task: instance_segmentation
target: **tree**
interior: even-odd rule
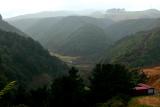
[[[128,95],[130,91],[134,86],[136,83],[140,81],[133,82],[133,80],[141,78],[138,75],[134,77],[131,75],[135,72],[133,72],[129,69],[122,65],[116,64],[97,64],[93,71],[92,77],[91,80],[91,85],[92,97],[95,103],[96,102],[102,102],[106,101],[114,96],[121,95]]]
[[[76,68],[72,67],[69,71],[69,75],[67,76],[62,77],[55,80],[54,81],[52,85],[51,94],[52,92],[52,106],[57,107],[69,106],[70,107],[80,107],[85,106],[85,102],[84,93],[85,93],[83,81],[82,80],[78,74],[78,70]]]
[[[30,101],[31,101],[29,105],[32,107],[49,107],[49,94],[50,94],[48,89],[45,85],[44,87],[36,89],[37,90],[31,90],[30,94],[31,92]]]
[[[0,98],[11,90],[13,89],[16,83],[16,81],[13,81],[9,83],[0,91]]]

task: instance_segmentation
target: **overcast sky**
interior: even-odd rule
[[[3,16],[4,17],[9,17],[19,15],[21,14],[32,13],[43,11],[48,11],[67,10],[75,10],[73,11],[80,10],[92,9],[97,10],[105,10],[111,8],[124,8],[131,11],[134,10],[143,10],[152,8],[159,9],[160,11],[160,0],[0,0],[0,12]]]

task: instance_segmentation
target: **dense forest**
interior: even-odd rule
[[[148,31],[139,32],[133,35],[131,35],[120,40],[112,46],[107,53],[105,63],[110,63],[108,62],[117,63],[123,63],[123,64],[132,66],[137,67],[141,66],[142,67],[150,66],[159,65],[159,58],[160,56],[159,51],[160,29],[159,27]]]
[[[69,75],[64,76],[57,78],[53,81],[51,85],[29,90],[25,88],[22,84],[17,83],[18,86],[12,89],[6,94],[0,97],[0,106],[7,107],[61,107],[67,106],[74,107],[103,107],[103,105],[110,106],[123,107],[127,106],[127,104],[131,96],[131,93],[132,89],[137,83],[145,81],[147,79],[143,72],[141,72],[137,69],[130,69],[122,65],[115,64],[97,64],[93,70],[92,74],[90,78],[90,83],[88,86],[79,75],[77,69],[73,67],[68,71]],[[111,103],[110,100],[114,100]]]
[[[8,19],[8,22],[20,29],[33,38],[41,43],[44,47],[48,49],[52,52],[58,53],[63,55],[80,57],[81,59],[80,60],[86,59],[87,61],[89,60],[90,62],[95,61],[95,65],[97,63],[96,59],[103,56],[106,57],[106,52],[108,52],[108,48],[112,46],[116,42],[121,39],[129,35],[132,35],[137,32],[141,31],[150,30],[154,28],[159,27],[159,19],[157,19],[159,16],[159,12],[155,10],[148,10],[140,12],[127,12],[127,11],[115,13],[113,9],[113,13],[111,12],[106,12],[106,17],[96,18],[98,17],[88,16],[67,16],[59,17],[61,16],[53,17],[45,17],[35,18],[34,15],[37,15],[35,14],[33,15],[33,19],[30,15],[30,18],[14,18]],[[117,19],[121,16],[122,19]],[[40,15],[41,17],[41,12],[37,17]]]
[[[48,51],[43,48],[39,43],[28,37],[19,36],[18,34],[4,31],[0,30],[0,60],[1,70],[0,68],[1,80],[9,81],[14,80],[15,80],[21,83],[25,82],[29,82],[34,81],[34,78],[38,78],[38,76],[44,78],[44,81],[46,78],[46,82],[50,77],[50,75],[55,75],[52,77],[62,76],[60,75],[66,74],[65,69],[67,70],[67,66],[57,58],[49,55]]]
[[[160,11],[152,9],[143,11],[126,11],[123,9],[110,9],[103,13],[95,12],[88,14],[84,12],[78,14],[72,11],[46,12],[19,16],[4,20],[0,14],[0,107],[62,107],[66,106],[73,107],[129,107],[129,101],[134,97],[133,88],[139,83],[147,83],[150,78],[142,69],[145,67],[159,65],[160,56],[159,53],[160,29],[159,25],[160,19]]]

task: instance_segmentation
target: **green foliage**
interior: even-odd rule
[[[29,107],[23,104],[20,104],[16,106],[12,106],[15,107]]]
[[[93,69],[93,74],[91,80],[91,90],[93,94],[93,97],[96,102],[103,102],[115,96],[123,94],[121,95],[129,95],[129,94],[132,89],[137,83],[141,81],[140,79],[142,78],[138,74],[134,72],[136,71],[131,70],[126,67],[122,65],[116,64],[97,64],[94,70]],[[137,70],[136,72],[138,72]]]
[[[126,20],[118,22],[114,22],[111,20],[107,18],[95,18],[83,16],[71,16],[61,18],[63,17],[36,19],[27,19],[11,21],[12,24],[26,33],[30,35],[35,39],[41,42],[44,47],[51,50],[51,51],[69,55],[75,55],[82,56],[91,60],[102,56],[104,51],[108,51],[108,47],[116,41],[128,35],[133,34],[139,31],[148,30],[153,28],[157,26],[159,26],[159,20],[157,19],[144,19],[138,18],[134,20]]]
[[[136,69],[129,69],[122,65],[114,64],[98,64],[93,71],[93,76],[92,74],[91,80],[90,87],[85,85],[84,82],[79,75],[79,71],[75,68],[73,67],[69,70],[67,75],[60,77],[59,77],[55,79],[50,87],[46,86],[40,87],[35,89],[29,90],[24,86],[26,85],[19,84],[13,92],[6,95],[0,100],[0,106],[4,107],[9,106],[14,107],[20,106],[37,107],[62,107],[66,106],[73,107],[96,107],[96,105],[99,107],[125,107],[125,106],[130,98],[130,91],[137,82],[141,82],[141,74],[138,74],[138,70]],[[3,90],[8,90],[14,85],[14,81],[8,86]],[[6,91],[1,92],[6,93]],[[25,105],[20,105],[20,104],[24,104]]]
[[[159,37],[160,32],[159,28],[155,28],[149,31],[140,32],[133,35],[127,37],[119,41],[113,46],[110,49],[107,53],[107,57],[105,62],[120,63],[136,67],[149,66],[155,65],[159,64],[160,56],[158,48],[159,48],[159,44],[160,36]]]
[[[85,57],[89,59],[92,59],[98,54],[105,48],[110,44],[111,40],[107,34],[105,33],[103,28],[105,28],[111,24],[112,22],[113,24],[112,20],[108,19],[100,19],[84,16],[70,16],[68,17],[61,17],[51,18],[37,19],[37,22],[33,21],[33,19],[19,20],[11,22],[14,25],[26,33],[30,35],[35,39],[39,41],[45,48],[49,49],[54,52],[58,52],[63,54],[74,55],[79,55]],[[25,26],[28,26],[28,22],[30,25],[26,30]],[[92,58],[87,57],[92,55]],[[25,24],[22,22],[26,22]]]
[[[59,78],[54,81],[52,85],[52,89],[51,91],[53,96],[52,97],[52,106],[59,107],[66,106],[75,107],[73,106],[79,107],[86,106],[86,102],[84,97],[85,93],[84,85],[82,80],[78,74],[77,75],[78,71],[78,70],[74,68],[71,68],[69,72],[69,76],[64,76],[66,77]]]
[[[37,90],[31,90],[30,93],[31,94],[30,99],[30,104],[28,104],[32,107],[49,107],[49,100],[50,102],[49,98],[50,94],[49,92],[50,92],[48,88],[45,86],[44,87],[36,89]]]
[[[131,77],[132,81],[131,82],[135,85],[137,85],[137,83],[143,83],[147,82],[148,78],[149,79],[145,73],[144,74],[143,70],[135,68],[133,69],[130,70],[130,71],[132,75]]]
[[[18,34],[14,33],[7,32],[0,30],[0,57],[1,61],[0,62],[0,67],[3,69],[0,69],[0,82],[5,80],[7,81],[16,80],[17,82],[21,84],[25,82],[29,85],[29,81],[30,83],[34,77],[34,76],[39,75],[45,73],[49,74],[50,76],[57,77],[66,74],[66,72],[67,66],[57,58],[53,56],[50,56],[47,50],[46,50],[37,42],[32,39],[27,37],[19,36]]]
[[[98,107],[126,107],[127,103],[126,101],[118,96],[114,97],[106,102],[107,103],[98,104]]]
[[[105,34],[103,29],[95,25],[91,24],[87,24],[81,27],[70,35],[69,37],[61,47],[59,47],[58,51],[64,53],[62,54],[77,56],[82,56],[88,58],[92,57],[92,59],[97,59],[93,56],[97,56],[101,53],[110,45],[111,41],[111,39]]]
[[[0,98],[11,90],[15,87],[16,83],[16,81],[13,81],[9,83],[4,87],[5,88],[1,90],[0,93]]]

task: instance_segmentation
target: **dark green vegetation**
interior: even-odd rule
[[[156,65],[154,64],[159,64],[159,50],[158,52],[159,45],[158,43],[160,39],[159,36],[160,32],[159,27],[159,19],[153,19],[159,17],[159,11],[151,10],[140,12],[125,12],[127,11],[113,9],[106,12],[113,18],[108,17],[96,18],[85,16],[50,17],[38,17],[22,18],[12,20],[8,21],[29,35],[34,39],[29,38],[28,36],[21,36],[16,33],[3,31],[0,31],[0,86],[1,90],[8,81],[15,80],[18,82],[17,87],[10,93],[5,95],[1,101],[0,99],[0,106],[7,106],[23,104],[32,107],[61,107],[65,106],[74,107],[104,107],[102,106],[111,107],[122,107],[127,106],[131,90],[137,83],[146,81],[146,76],[138,69],[131,69],[119,64],[97,64],[93,70],[89,70],[93,64],[98,62],[101,57],[103,57],[103,63],[120,63],[134,67]],[[80,72],[76,69],[72,68],[66,73],[67,66],[54,56],[50,56],[48,51],[43,48],[39,43],[33,40],[33,39],[38,41],[54,55],[63,57],[69,61],[70,65],[78,65],[79,69],[85,67]],[[68,60],[72,58],[77,61]],[[127,17],[120,17],[118,16],[129,16]],[[152,17],[153,13],[156,15]]]
[[[115,42],[129,35],[131,35],[137,32],[142,31],[149,30],[159,26],[159,19],[155,19],[159,17],[159,11],[153,10],[144,11],[140,12],[119,12],[117,13],[118,10],[111,10],[106,13],[107,14],[113,16],[116,14],[115,18],[119,15],[125,14],[127,16],[131,16],[128,18],[133,20],[128,20],[128,19],[124,17],[122,22],[119,18],[118,21],[112,21],[116,19],[109,17],[97,18],[96,18],[85,16],[74,16],[60,17],[40,18],[36,18],[16,19],[9,21],[9,22],[29,35],[36,40],[38,40],[45,48],[54,53],[62,54],[63,55],[68,56],[81,57],[77,60],[73,62],[79,65],[82,65],[82,60],[85,60],[85,64],[96,63],[94,59],[99,59],[100,57],[105,56],[108,51],[108,47],[112,46]],[[154,16],[152,18],[152,15],[156,15]]]
[[[69,71],[69,75],[64,76],[59,78],[56,78],[53,82],[50,87],[44,87],[33,90],[27,90],[21,85],[20,85],[9,93],[2,97],[0,101],[0,106],[7,107],[12,107],[13,105],[17,107],[16,105],[25,105],[28,107],[62,107],[66,106],[73,107],[101,107],[101,105],[107,104],[107,106],[112,105],[112,103],[116,104],[120,104],[116,102],[121,102],[124,106],[127,106],[127,103],[130,97],[130,91],[139,81],[142,82],[141,77],[141,73],[140,75],[138,68],[137,70],[133,69],[129,69],[126,67],[121,65],[115,64],[98,64],[94,69],[91,76],[90,85],[86,85],[79,75],[78,76],[78,71],[76,68],[72,67]],[[119,105],[115,107],[121,107],[123,106]],[[110,106],[113,107],[115,106]]]
[[[23,26],[25,26],[25,24],[22,24],[26,22],[27,24],[30,20],[31,21],[35,19],[25,19],[24,18],[23,23],[20,23],[23,21],[19,20],[11,21],[9,22],[14,25],[18,28],[30,35],[35,39],[40,41],[46,48],[51,48],[51,50],[55,50],[59,48],[56,46],[58,46],[64,43],[67,37],[68,38],[70,36],[75,36],[71,34],[73,33],[83,26],[84,26],[87,24],[92,24],[95,26],[103,27],[104,28],[108,26],[112,23],[112,21],[108,19],[98,19],[90,17],[82,16],[70,16],[66,17],[55,17],[51,18],[37,19],[38,20],[37,23],[31,23],[30,27],[27,28],[29,29],[23,29]]]
[[[11,21],[10,23],[11,23],[33,37],[36,40],[40,41],[41,44],[46,48],[53,52],[57,52],[65,55],[76,56],[84,57],[90,60],[91,60],[91,57],[95,56],[100,55],[99,52],[102,53],[104,49],[105,48],[111,44],[111,40],[109,36],[105,33],[104,29],[108,26],[114,22],[108,19],[100,19],[84,16],[69,16],[67,17],[55,17],[51,18],[37,19],[37,21],[35,24],[35,19],[27,19],[15,21]],[[33,23],[30,22],[34,21],[33,22]],[[27,22],[26,23],[26,24],[23,23]],[[26,27],[23,26],[27,25],[26,26]]]
[[[114,45],[110,49],[107,53],[109,53],[105,56],[109,56],[106,58],[106,62],[121,63],[128,65],[137,67],[140,66],[146,66],[159,65],[160,55],[159,47],[160,35],[160,28],[157,28],[147,31],[140,32],[122,39],[119,41]]]
[[[44,49],[39,43],[28,37],[20,36],[18,34],[4,31],[0,30],[0,76],[0,81],[8,81],[15,80],[19,83],[28,83],[32,82],[32,83],[32,85],[36,84],[36,85],[40,84],[44,84],[50,77],[50,76],[55,77],[60,76],[64,74],[66,74],[65,69],[67,68],[66,65],[57,58],[53,56],[50,56],[47,50]],[[41,79],[41,82],[37,79]],[[31,84],[29,84],[27,85],[31,85]]]
[[[61,52],[66,55],[77,56],[90,57],[97,56],[98,53],[99,55],[101,51],[102,53],[102,50],[105,50],[107,46],[109,46],[110,43],[111,45],[111,39],[108,37],[107,37],[102,28],[99,27],[91,24],[87,24],[83,26],[74,32],[68,37],[66,41],[58,50],[58,52]]]

